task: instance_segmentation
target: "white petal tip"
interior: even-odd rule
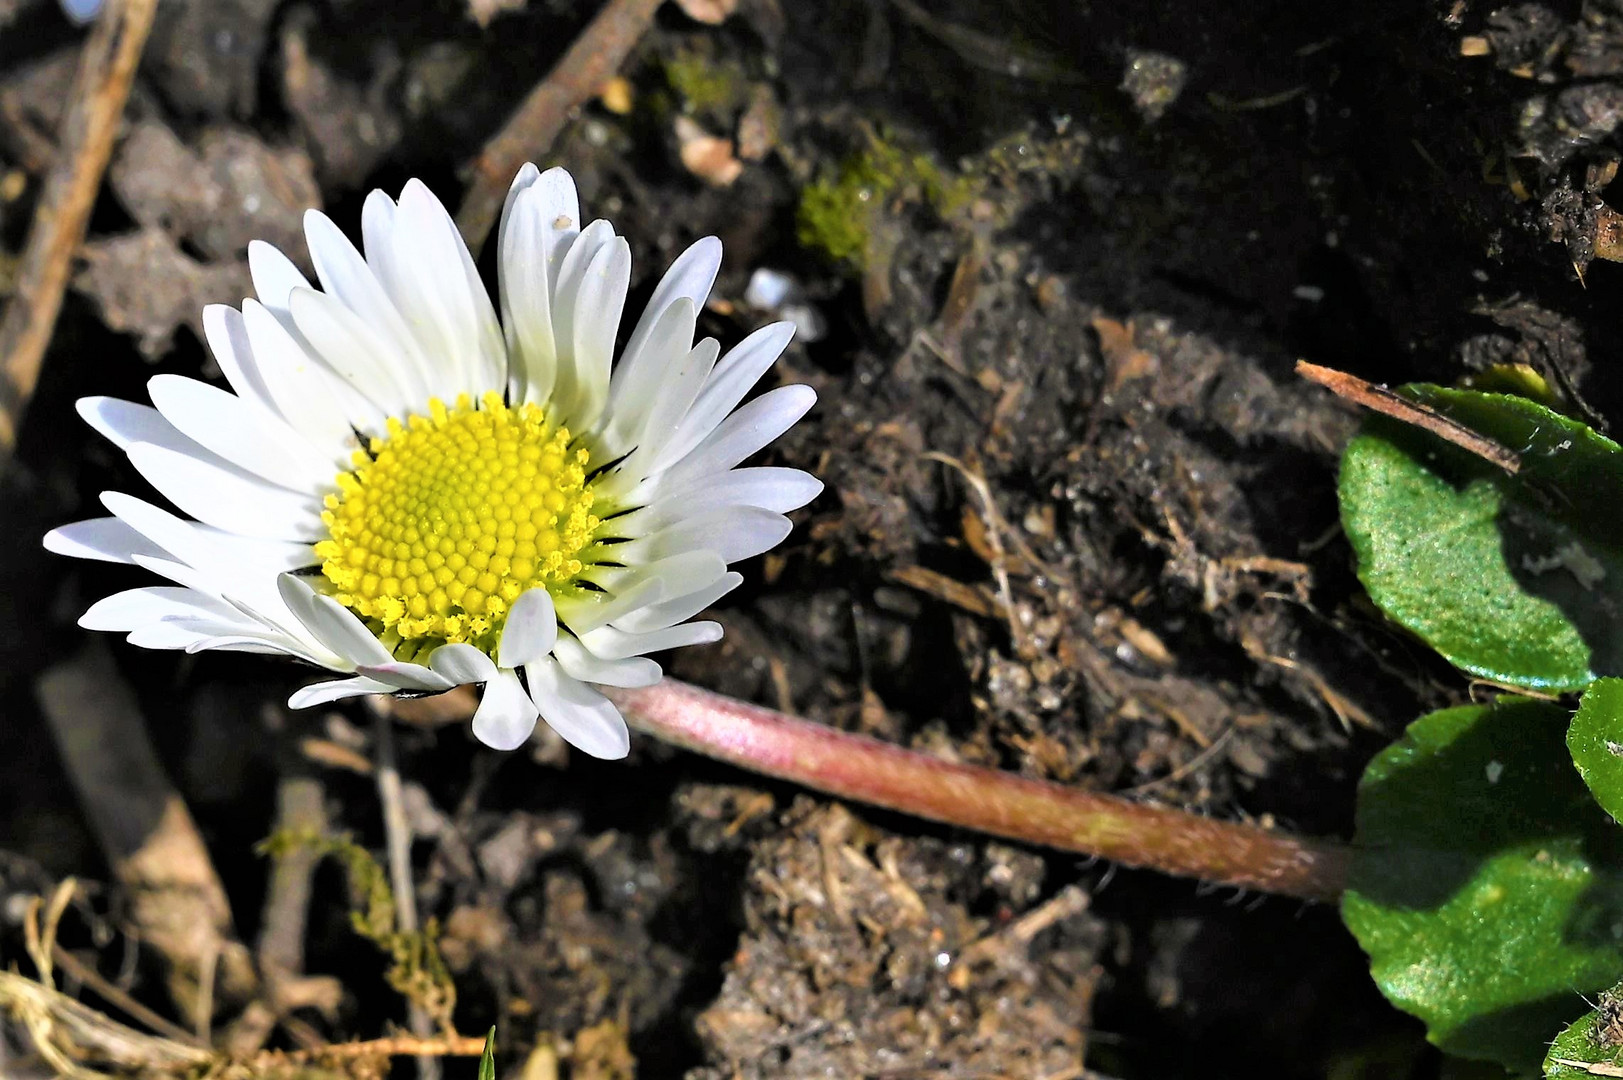
[[[532,162],[527,162],[519,169],[510,186],[510,190],[515,192],[520,191],[532,185],[541,175],[537,166]]]
[[[538,710],[513,671],[502,671],[486,684],[483,698],[472,722],[473,733],[483,744],[500,751],[511,751],[524,744],[534,731],[538,716]]]
[[[503,752],[509,752],[517,749],[530,739],[537,722],[531,718],[527,726],[501,723],[482,723],[477,717],[472,724],[472,732],[480,742],[491,749]]]

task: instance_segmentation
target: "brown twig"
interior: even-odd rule
[[[254,951],[262,975],[276,997],[274,984],[302,976],[304,963],[304,943],[313,878],[320,855],[302,846],[273,854],[259,937]],[[302,775],[288,775],[278,785],[276,831],[324,836],[328,828],[324,787],[318,779]]]
[[[111,0],[85,44],[58,140],[57,159],[46,179],[18,272],[15,292],[0,324],[0,464],[13,452],[23,411],[34,391],[70,275],[72,259],[81,242],[112,151],[114,140],[138,63],[153,20],[157,0]]]
[[[1520,470],[1520,458],[1516,453],[1433,409],[1346,373],[1298,360],[1296,370],[1299,375],[1328,389],[1340,397],[1433,434],[1487,461],[1513,476]]]
[[[616,71],[645,32],[662,0],[609,0],[577,38],[560,61],[529,94],[501,130],[485,146],[480,155],[466,166],[463,175],[470,185],[455,220],[470,249],[477,251],[497,219],[513,176],[525,162],[544,155],[575,109],[591,98]]]
[[[708,756],[843,798],[853,799],[935,821],[1027,842],[1101,857],[1161,872],[1311,900],[1334,901],[1345,887],[1349,850],[1337,842],[1290,835],[1016,776],[1005,772],[948,762],[860,735],[843,732],[667,679],[648,689],[612,691],[632,725],[661,739]]]
[[[193,818],[163,770],[131,691],[119,676],[104,645],[96,643],[80,656],[51,668],[39,679],[35,689],[66,769],[111,868],[129,895],[129,919],[141,936],[169,965],[169,990],[179,1010],[197,1027],[205,1024],[203,988],[212,986],[218,968],[218,996],[233,1004],[253,996],[257,983],[248,951],[236,940],[227,896]]]

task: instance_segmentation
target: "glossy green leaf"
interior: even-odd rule
[[[1359,574],[1374,602],[1460,668],[1496,682],[1532,688],[1576,691],[1600,675],[1623,674],[1623,448],[1576,421],[1520,397],[1415,385],[1400,392],[1519,453],[1521,466],[1515,476],[1424,431],[1375,416],[1342,457],[1340,488],[1343,525],[1358,557]]]
[[[1359,787],[1355,855],[1342,908],[1343,918],[1368,954],[1376,981],[1392,1003],[1426,1021],[1429,1038],[1446,1051],[1528,1072],[1536,1070],[1554,1033],[1585,1011],[1583,998],[1613,984],[1623,969],[1623,832],[1593,802],[1562,744],[1569,713],[1549,703],[1513,700],[1446,710],[1423,717],[1369,765]]]
[[[1601,994],[1596,1007],[1571,1024],[1556,1037],[1544,1061],[1544,1075],[1551,1080],[1575,1080],[1596,1076],[1598,1071],[1588,1066],[1612,1067],[1618,1071],[1608,1073],[1601,1071],[1598,1075],[1623,1075],[1623,997],[1618,986]]]
[[[1579,773],[1600,806],[1615,819],[1623,822],[1623,679],[1608,678],[1597,681],[1586,690],[1568,730],[1567,745]]]

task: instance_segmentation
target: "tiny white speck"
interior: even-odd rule
[[[1325,292],[1323,288],[1314,285],[1302,284],[1294,287],[1292,293],[1295,298],[1308,302],[1317,303],[1323,300],[1325,296]]]
[[[1485,768],[1486,779],[1489,784],[1497,784],[1504,771],[1504,765],[1500,762],[1496,760],[1488,763]]]

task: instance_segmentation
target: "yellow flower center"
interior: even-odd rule
[[[523,591],[542,585],[556,593],[582,571],[581,554],[601,522],[591,514],[595,494],[586,478],[587,449],[571,449],[568,429],[550,425],[538,405],[507,406],[498,394],[486,393],[476,408],[465,394],[450,408],[437,398],[429,402],[428,414],[388,420],[388,433],[354,456],[355,468],[336,477],[337,492],[327,496],[322,517],[331,537],[314,545],[333,597],[363,618],[397,659],[411,660],[444,643],[470,643],[493,655],[510,605]]]

